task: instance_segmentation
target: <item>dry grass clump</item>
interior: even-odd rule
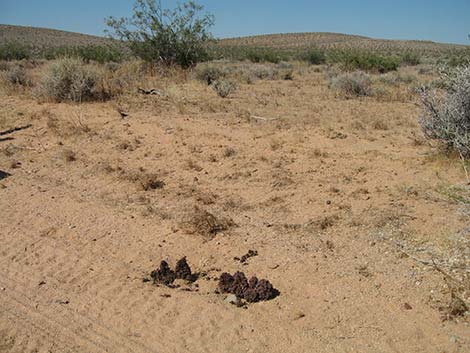
[[[347,97],[354,97],[371,96],[373,92],[371,85],[373,85],[369,75],[360,71],[356,72],[350,73],[340,74],[331,78],[329,83],[331,88],[335,89],[343,94]]]
[[[214,83],[212,87],[215,91],[220,97],[224,98],[228,97],[231,93],[235,92],[237,88],[236,84],[230,81],[226,80],[219,80]]]
[[[226,70],[225,70],[220,67],[214,65],[208,64],[204,64],[202,65],[198,65],[195,70],[195,75],[197,79],[203,82],[207,83],[207,85],[211,85],[217,81],[225,77],[227,74]]]
[[[222,217],[218,217],[211,213],[205,210],[196,207],[193,212],[190,216],[187,222],[188,227],[191,232],[198,234],[209,240],[213,239],[217,234],[226,231],[235,226],[233,219]]]
[[[85,64],[82,60],[74,58],[62,58],[50,64],[44,73],[37,89],[37,95],[42,98],[60,102],[66,101],[79,102],[96,99],[101,95],[97,88],[97,84],[100,78],[98,70],[93,66]]]

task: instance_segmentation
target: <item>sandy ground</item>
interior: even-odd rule
[[[193,80],[166,88],[172,97],[134,96],[107,103],[64,104],[40,103],[26,96],[2,95],[0,113],[1,129],[32,123],[33,127],[0,137],[0,170],[12,174],[0,181],[0,351],[7,352],[447,352],[470,352],[469,316],[444,321],[445,309],[451,301],[447,276],[428,264],[432,258],[446,271],[458,262],[468,266],[468,208],[438,191],[465,182],[465,174],[458,159],[444,157],[422,141],[416,119],[419,112],[415,99],[343,99],[329,89],[321,73],[307,72],[291,81],[262,81],[244,85],[228,99],[218,98],[211,89]],[[218,275],[239,270],[268,279],[281,293],[276,299],[239,308],[224,301],[225,295],[216,293]],[[194,271],[206,274],[194,284],[172,289],[143,282],[164,258],[172,264],[185,255]],[[235,225],[216,234],[206,234],[193,224],[196,216],[205,210],[218,219],[232,219]],[[234,259],[254,249],[259,253],[243,264]],[[145,190],[148,180],[164,181],[164,188]],[[123,120],[114,107],[122,106],[131,115]]]

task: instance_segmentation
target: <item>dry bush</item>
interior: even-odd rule
[[[136,88],[143,80],[146,73],[146,69],[142,61],[135,60],[122,63],[123,64],[116,64],[112,67],[108,68],[106,76],[106,80],[102,83],[104,91],[107,91],[109,96],[115,96],[127,92]]]
[[[226,80],[219,80],[214,83],[213,88],[220,97],[225,98],[229,96],[232,93],[236,91],[237,87],[233,82]]]
[[[361,71],[357,71],[357,72],[341,74],[337,76],[333,76],[329,81],[330,87],[342,93],[348,97],[355,97],[368,96],[372,95],[373,91],[371,87],[372,83],[369,75]]]
[[[226,231],[235,226],[236,226],[233,220],[229,218],[221,217],[216,216],[209,212],[196,207],[192,213],[186,223],[188,230],[192,233],[198,234],[209,240],[213,239],[217,234]]]
[[[42,98],[48,99],[59,102],[68,101],[79,102],[101,98],[101,94],[97,88],[97,84],[100,78],[100,73],[96,68],[90,65],[86,65],[82,60],[74,58],[62,58],[50,64],[43,76],[37,89],[37,95]]]
[[[6,83],[10,85],[17,86],[30,86],[32,83],[31,79],[28,74],[26,70],[23,66],[19,65],[12,65],[14,66],[10,66],[7,70],[3,72],[1,76]]]
[[[195,70],[195,75],[197,79],[210,85],[221,79],[225,77],[227,73],[221,68],[214,65],[208,64],[204,64],[202,65],[198,65]]]
[[[460,153],[464,158],[470,158],[470,66],[467,66],[441,72],[441,85],[444,89],[445,93],[440,95],[437,91],[430,91],[425,87],[422,92],[423,113],[419,120],[425,135],[427,138],[437,140],[443,143],[450,150],[454,150]]]

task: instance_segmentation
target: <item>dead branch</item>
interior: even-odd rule
[[[27,129],[33,126],[31,125],[33,124],[29,124],[27,125],[22,126],[18,127],[15,127],[4,131],[0,131],[0,136],[6,135],[15,132]]]

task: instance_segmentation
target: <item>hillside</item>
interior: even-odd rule
[[[342,49],[353,48],[379,50],[386,52],[394,52],[400,50],[416,50],[426,52],[440,52],[458,49],[470,48],[470,46],[413,40],[393,40],[375,39],[362,36],[333,33],[311,32],[313,33],[295,33],[262,35],[234,38],[226,38],[219,41],[219,45],[232,47],[243,46],[269,47],[279,49],[292,50],[314,46],[326,49]],[[41,48],[68,46],[99,45],[113,43],[108,38],[52,29],[7,25],[0,24],[0,44],[14,41]]]
[[[262,35],[224,39],[220,41],[220,45],[227,46],[245,46],[268,47],[289,50],[314,46],[326,49],[350,49],[352,48],[376,50],[386,52],[393,52],[407,50],[435,53],[452,50],[466,49],[470,48],[470,46],[442,43],[437,43],[430,41],[406,40],[393,40],[375,39],[362,36],[332,33],[311,32],[313,33],[299,33],[277,34]]]
[[[20,26],[6,25],[0,24],[0,44],[10,42],[18,42],[40,48],[49,48],[67,46],[102,45],[112,43],[112,40],[102,37],[83,34],[52,29]]]

